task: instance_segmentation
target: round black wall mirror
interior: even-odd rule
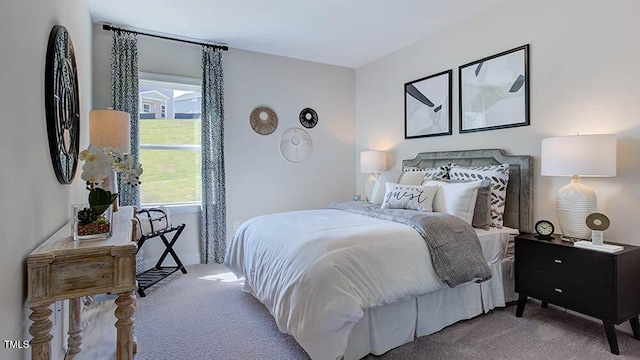
[[[67,30],[64,26],[57,25],[52,28],[49,38],[46,58],[45,77],[45,102],[47,129],[51,159],[56,177],[61,184],[70,184],[74,177],[77,167],[79,148],[79,127],[80,123],[79,106],[79,95],[76,63],[73,45]]]

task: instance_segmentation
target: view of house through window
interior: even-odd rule
[[[141,76],[139,86],[140,159],[144,172],[141,178],[141,203],[146,205],[176,203],[197,203],[201,201],[201,154],[200,150],[201,136],[201,89],[196,80],[188,79],[184,81],[161,81],[145,79]]]

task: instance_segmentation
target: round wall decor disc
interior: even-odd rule
[[[276,130],[278,123],[278,118],[274,110],[266,106],[259,106],[252,111],[250,115],[250,124],[254,131],[259,134],[263,135],[267,135],[272,133]]]
[[[587,216],[586,221],[587,227],[591,229],[591,230],[602,231],[606,230],[610,226],[610,222],[609,218],[605,215],[601,213],[592,213]]]
[[[311,155],[313,144],[310,137],[303,129],[297,128],[291,128],[282,133],[280,144],[280,151],[282,156],[289,162],[296,163],[303,161]]]
[[[299,117],[300,123],[306,128],[311,128],[315,127],[318,121],[318,117],[316,112],[313,109],[309,108],[305,108],[300,112]]]

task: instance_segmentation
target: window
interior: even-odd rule
[[[151,112],[151,107],[147,108],[146,101],[158,101],[154,111],[160,110],[159,114],[140,117],[140,160],[144,170],[141,180],[141,203],[145,205],[162,204],[180,204],[199,203],[201,199],[201,159],[200,155],[201,127],[200,107],[201,89],[198,79],[193,79],[141,73],[139,85],[140,101],[144,112]],[[198,107],[193,105],[192,99],[196,99]]]
[[[143,113],[150,113],[150,106],[152,106],[148,103],[144,103],[143,106]]]

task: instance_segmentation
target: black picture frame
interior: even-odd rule
[[[450,69],[445,71],[415,80],[404,84],[405,126],[405,139],[450,135],[452,134],[452,70]]]
[[[530,126],[529,105],[529,90],[530,86],[529,65],[529,44],[522,46],[459,66],[459,133],[466,133],[524,126]]]

